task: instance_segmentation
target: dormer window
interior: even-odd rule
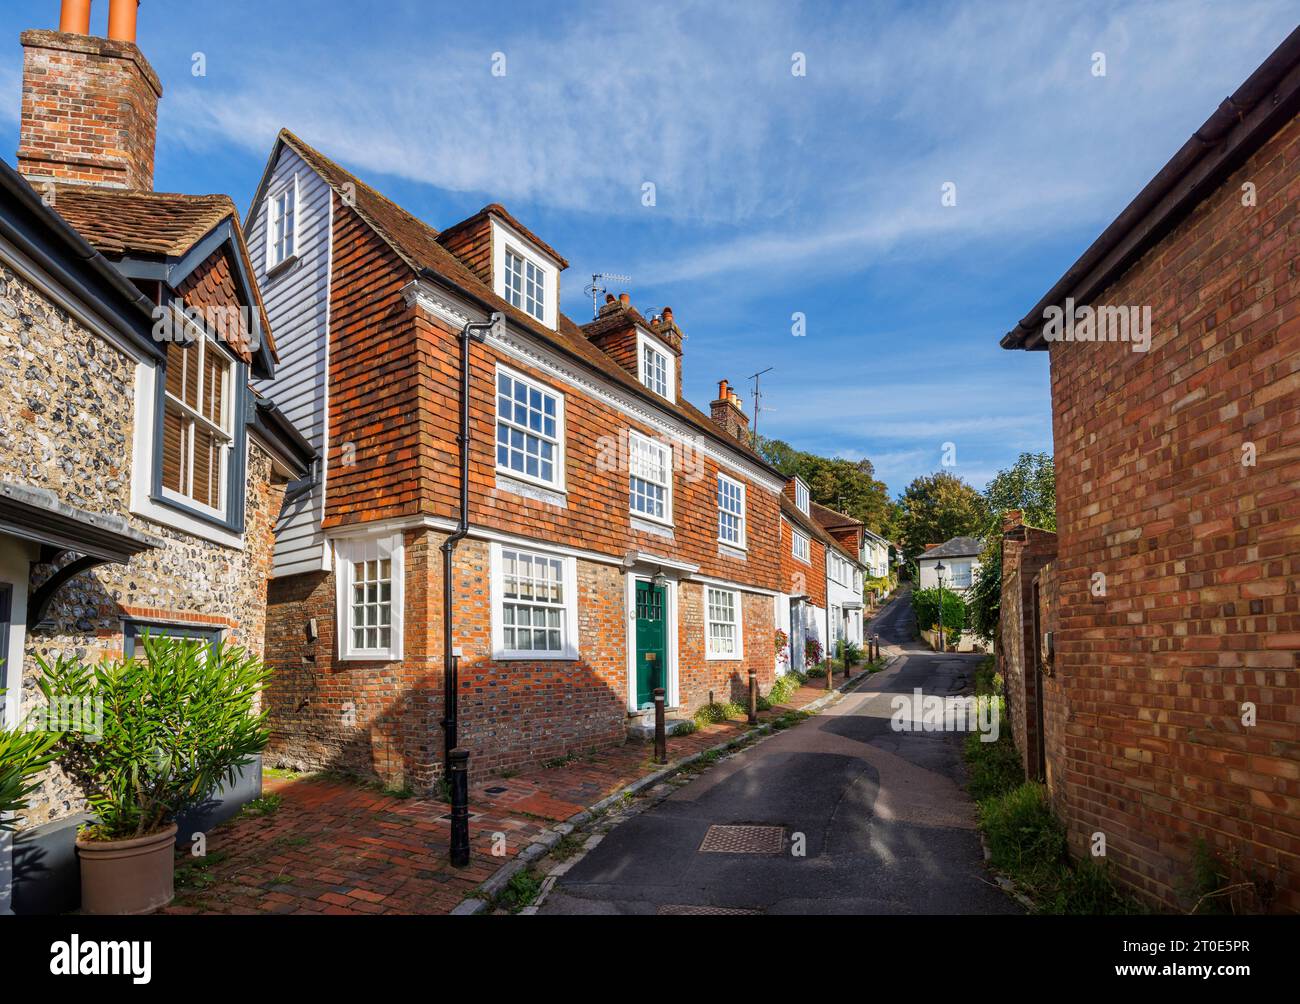
[[[553,331],[557,328],[558,276],[563,264],[513,227],[493,215],[491,222],[493,291],[512,306]]]
[[[805,514],[809,513],[810,504],[809,487],[801,481],[796,480],[795,487],[795,502],[798,509]]]
[[[673,355],[655,339],[638,329],[638,376],[642,384],[660,396],[670,401],[675,400],[675,361]]]
[[[545,321],[545,277],[542,269],[513,248],[507,247],[505,254],[505,298],[514,306],[528,313],[540,321]]]

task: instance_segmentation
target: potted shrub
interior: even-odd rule
[[[12,830],[16,825],[13,815],[27,807],[27,796],[38,786],[33,780],[54,758],[51,748],[57,739],[56,735],[41,731],[0,729],[0,833]],[[0,698],[6,692],[0,689]]]
[[[267,744],[266,711],[257,713],[258,697],[270,673],[258,659],[240,647],[211,646],[199,641],[144,637],[143,657],[106,661],[92,667],[62,657],[52,666],[40,659],[39,687],[52,708],[58,700],[102,702],[100,733],[69,732],[59,735],[58,761],[82,789],[96,820],[81,829],[76,843],[81,864],[82,912],[94,914],[140,914],[165,906],[172,898],[176,814],[207,801],[222,782],[234,783],[237,769],[249,763]]]

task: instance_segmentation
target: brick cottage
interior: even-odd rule
[[[1087,855],[1094,834],[1105,834],[1106,859],[1116,875],[1153,903],[1191,905],[1192,858],[1200,845],[1219,856],[1248,909],[1300,910],[1300,338],[1300,35],[1298,29],[1223,104],[1022,322],[1002,339],[1004,348],[1050,351],[1058,532],[1055,536],[1010,522],[1006,525],[1001,640],[1014,733],[1031,776],[1042,775],[1076,854]],[[1098,337],[1104,307],[1150,308],[1150,340]],[[1044,321],[1075,311],[1074,340],[1061,340]]]
[[[113,39],[89,36],[87,4],[65,3],[61,31],[25,31],[19,172],[0,162],[0,594],[0,670],[5,724],[11,728],[40,706],[34,657],[78,656],[89,661],[132,654],[143,632],[230,641],[260,653],[275,522],[287,483],[310,470],[311,449],[268,400],[253,393],[250,379],[271,380],[277,359],[234,206],[226,197],[165,194],[151,191],[159,81],[134,39],[134,2],[113,4]],[[20,821],[14,845],[0,844],[0,913],[75,909],[77,875],[71,840],[85,816],[82,795],[59,770],[50,770]],[[155,326],[161,320],[178,337],[159,342]],[[219,329],[208,324],[213,316],[232,322]]]
[[[709,701],[740,698],[752,668],[766,691],[780,664],[774,640],[809,591],[785,577],[782,496],[787,481],[751,449],[748,419],[726,380],[706,416],[682,396],[683,332],[669,307],[647,318],[623,296],[609,295],[595,318],[581,326],[558,311],[563,255],[496,203],[438,232],[287,131],[278,137],[248,216],[250,251],[281,349],[276,398],[325,459],[312,483],[295,493],[279,525],[265,649],[273,667],[274,757],[286,765],[375,773],[388,783],[426,790],[443,772],[445,681],[442,547],[459,520],[459,335],[464,326],[499,312],[504,321],[470,347],[467,535],[454,547],[452,644],[459,654],[458,739],[478,773],[624,740],[660,685],[674,714],[685,715]],[[824,594],[827,562],[806,555],[799,566]]]

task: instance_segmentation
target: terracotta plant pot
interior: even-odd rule
[[[166,829],[142,837],[113,841],[85,840],[79,837],[76,841],[80,861],[81,883],[81,913],[95,915],[132,915],[149,913],[168,905],[174,897],[174,847],[177,825],[171,824]]]

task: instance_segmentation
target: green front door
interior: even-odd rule
[[[636,620],[635,625],[636,649],[636,701],[639,708],[653,705],[653,690],[659,687],[667,688],[665,589],[646,581],[637,581],[635,591]]]

